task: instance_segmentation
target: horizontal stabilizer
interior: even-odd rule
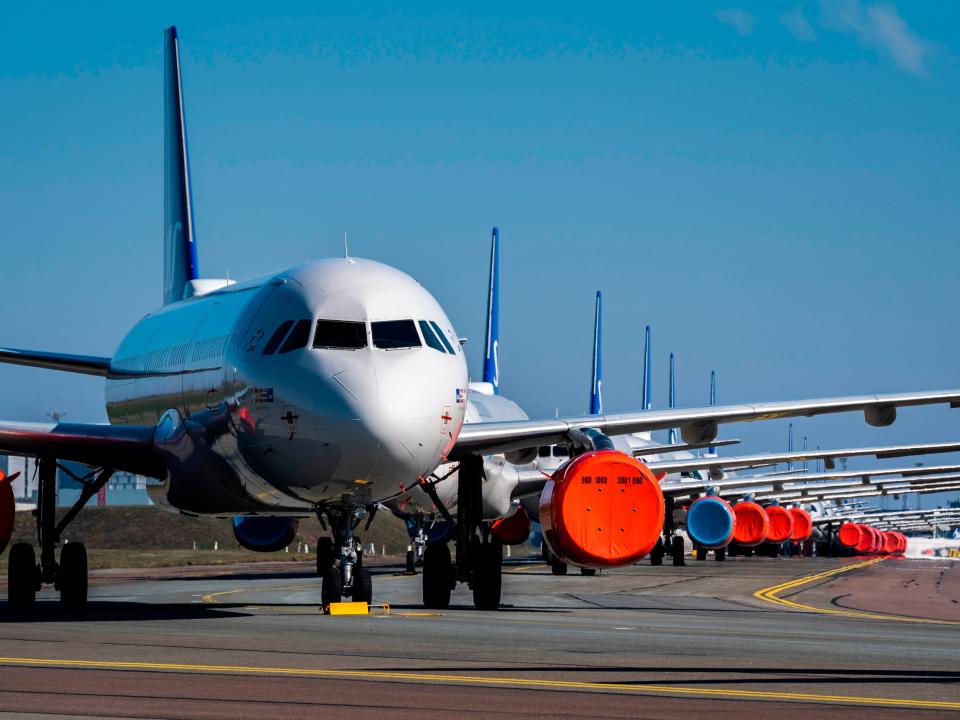
[[[102,357],[49,352],[7,348],[0,348],[0,363],[4,363],[57,370],[91,375],[106,376],[109,372],[111,359],[107,357]]]

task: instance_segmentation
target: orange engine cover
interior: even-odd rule
[[[899,541],[894,532],[885,532],[881,531],[883,539],[883,552],[887,554],[893,554],[898,549]]]
[[[743,501],[735,504],[733,508],[736,518],[736,525],[733,539],[737,544],[749,547],[758,545],[765,541],[769,532],[769,520],[767,514],[759,504],[751,501]]]
[[[856,548],[865,533],[857,523],[843,523],[838,532],[838,538],[841,544],[849,548]]]
[[[11,482],[1,470],[0,472],[0,554],[4,551],[12,536],[14,525],[16,504]]]
[[[813,523],[810,514],[804,509],[797,507],[791,507],[789,511],[793,518],[793,531],[790,537],[791,541],[796,542],[802,542],[808,539],[813,533]]]
[[[545,538],[552,552],[563,560],[587,568],[617,567],[635,563],[650,552],[662,533],[664,518],[664,499],[658,482],[652,472],[639,460],[615,450],[602,450],[585,453],[570,460],[555,471],[543,490],[540,501],[540,517]]]
[[[872,550],[876,544],[876,532],[870,525],[859,525],[862,533],[861,539],[855,547],[858,552],[872,552]]]
[[[769,505],[765,509],[769,519],[769,530],[767,540],[771,542],[778,543],[786,541],[791,538],[794,527],[794,521],[793,516],[788,509],[778,505]]]
[[[516,545],[524,543],[530,535],[531,525],[529,516],[521,505],[512,514],[494,521],[491,527],[491,533],[506,545]]]

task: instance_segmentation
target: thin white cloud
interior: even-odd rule
[[[755,20],[754,16],[739,8],[732,7],[716,11],[715,18],[720,22],[734,28],[740,36],[748,36],[753,33],[755,25]]]
[[[930,51],[930,43],[912,31],[892,3],[864,3],[859,0],[822,0],[821,4],[824,25],[833,29],[854,34],[864,46],[884,51],[903,70],[920,75],[926,75],[925,61]]]
[[[816,34],[811,24],[804,13],[802,5],[798,5],[786,13],[779,16],[779,20],[786,28],[795,39],[804,42],[812,42],[816,40]]]

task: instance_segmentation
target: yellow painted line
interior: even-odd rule
[[[201,673],[226,673],[271,676],[289,676],[365,680],[435,682],[439,683],[591,691],[606,690],[638,694],[658,694],[787,701],[950,710],[960,710],[960,702],[913,699],[763,691],[739,689],[697,688],[679,686],[611,683],[428,673],[389,671],[220,665],[30,658],[0,657],[0,665],[39,667],[88,668],[103,670],[167,671]]]
[[[247,588],[247,587],[209,593],[202,595],[201,600],[206,603],[217,604],[223,602],[219,598],[229,595],[245,592],[253,593],[258,592],[264,592],[297,589],[314,588],[319,590],[319,585],[312,583],[278,587],[274,586],[267,586]]]
[[[805,585],[832,577],[844,573],[871,566],[883,561],[884,557],[843,566],[827,571],[795,579],[756,591],[753,595],[758,599],[779,605],[809,612],[847,617],[926,624],[949,625],[960,625],[957,621],[910,617],[862,611],[821,608],[780,597],[781,593],[798,589]]]

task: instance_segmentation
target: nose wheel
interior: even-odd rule
[[[368,508],[361,505],[344,504],[324,507],[317,511],[318,517],[324,526],[329,524],[333,538],[320,538],[317,545],[317,573],[321,580],[321,604],[326,607],[347,597],[356,602],[372,603],[373,598],[373,585],[371,573],[363,565],[363,552],[360,540],[353,534],[365,518],[369,527],[377,507]]]

